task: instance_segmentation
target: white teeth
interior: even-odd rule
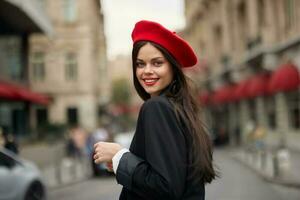
[[[147,83],[151,83],[157,81],[157,79],[145,79],[144,81]]]

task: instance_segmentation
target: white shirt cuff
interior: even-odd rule
[[[124,148],[120,150],[114,155],[113,159],[112,157],[113,170],[115,174],[116,174],[119,163],[120,160],[124,153],[129,152],[130,152],[128,149]]]

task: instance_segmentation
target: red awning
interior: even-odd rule
[[[28,101],[34,103],[41,104],[45,105],[49,103],[49,98],[46,96],[33,92],[26,88],[9,83],[0,81],[0,97],[1,99],[5,99],[19,101]]]
[[[16,96],[15,93],[6,86],[0,83],[0,99],[3,98],[9,99],[13,99],[17,97]]]
[[[199,96],[199,100],[202,105],[209,105],[210,101],[210,95],[208,91],[203,91]]]
[[[249,84],[246,89],[247,90],[246,93],[249,98],[254,98],[258,96],[263,96],[268,94],[268,86],[270,78],[270,75],[268,74],[259,74],[253,77],[249,80]]]
[[[228,103],[234,101],[233,91],[234,91],[236,86],[234,85],[225,85],[214,92],[212,99],[214,104],[221,104]]]
[[[233,99],[236,101],[238,101],[242,99],[246,99],[249,98],[250,95],[248,93],[248,88],[250,84],[251,79],[248,79],[244,80],[239,83],[238,83],[233,92]]]
[[[36,93],[31,92],[33,93],[30,94],[30,98],[29,96],[28,101],[30,101],[34,103],[45,105],[49,104],[50,101],[48,97],[44,95]]]
[[[296,66],[291,63],[289,63],[281,66],[275,71],[273,73],[270,80],[268,87],[269,91],[273,94],[279,92],[286,92],[295,90],[299,88],[300,84],[300,78],[299,72]]]

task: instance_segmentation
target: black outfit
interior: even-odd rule
[[[190,147],[191,141],[183,123],[178,121],[175,114],[174,109],[164,94],[147,100],[143,105],[139,114],[136,131],[130,147],[130,152],[125,153],[120,160],[116,176],[118,183],[124,186],[120,196],[120,200],[185,200],[204,200],[205,196],[204,183],[195,184],[191,175],[191,171],[189,166],[190,160]]]

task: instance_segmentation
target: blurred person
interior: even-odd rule
[[[241,142],[241,131],[239,126],[237,125],[234,129],[235,140],[235,144],[238,146],[240,146]]]
[[[243,130],[245,130],[246,140],[246,145],[248,150],[251,150],[252,147],[251,146],[253,142],[253,134],[256,126],[253,120],[248,120],[245,125],[245,129]]]
[[[9,133],[5,134],[4,135],[4,148],[5,148],[16,154],[20,153],[19,152],[19,150],[17,142],[13,134]]]
[[[92,133],[93,139],[96,141],[94,142],[104,141],[108,141],[109,139],[109,134],[107,130],[107,129],[104,128],[104,126],[100,127],[99,127]]]
[[[186,77],[183,73],[182,68],[194,66],[197,62],[197,58],[193,50],[187,42],[182,39],[174,32],[170,31],[158,23],[144,20],[136,23],[132,34],[133,44],[132,59],[134,83],[137,93],[145,101],[140,111],[137,123],[136,131],[129,150],[116,143],[98,142],[95,146],[95,153],[94,158],[96,163],[112,162],[109,167],[116,175],[117,182],[123,186],[120,196],[121,200],[126,199],[130,200],[141,199],[196,199],[201,200],[205,199],[205,184],[211,182],[217,176],[212,163],[212,145],[201,118],[199,105]]]
[[[75,126],[71,128],[69,132],[69,137],[67,143],[67,154],[72,157],[81,157],[86,154],[86,147],[88,135],[84,129],[78,126]]]
[[[4,141],[3,130],[0,126],[0,148],[4,147]]]
[[[110,168],[111,164],[99,163],[98,164],[94,162],[93,155],[94,157],[94,150],[93,146],[98,142],[109,142],[111,141],[111,137],[106,127],[102,122],[98,127],[90,136],[88,140],[88,147],[90,159],[92,163],[92,171],[94,176],[113,175],[109,172],[111,172]]]
[[[254,147],[258,150],[262,150],[263,149],[265,145],[264,144],[264,139],[266,135],[266,131],[264,127],[258,124],[257,124],[253,131],[253,137],[252,135],[253,143]]]
[[[16,140],[16,139],[12,133],[10,133],[8,128],[6,127],[1,128],[0,126],[0,146],[1,146],[10,151],[16,154],[20,153],[19,152],[18,144]]]

